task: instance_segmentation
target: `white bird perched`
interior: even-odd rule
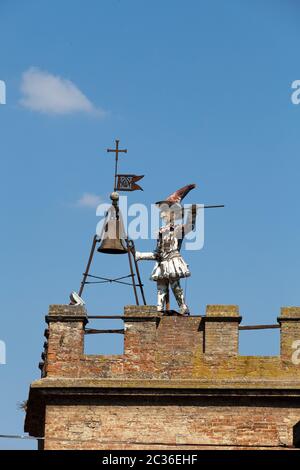
[[[81,297],[74,291],[72,291],[69,297],[70,297],[70,305],[75,306],[81,306],[85,305],[85,303]]]

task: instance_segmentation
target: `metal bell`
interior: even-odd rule
[[[116,219],[112,219],[107,221],[102,239],[100,245],[97,250],[97,251],[101,253],[112,254],[124,254],[128,252],[123,240],[120,237],[120,221]]]

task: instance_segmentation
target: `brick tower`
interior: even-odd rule
[[[278,320],[281,331],[281,356],[239,356],[238,351],[240,317],[238,307],[231,305],[209,305],[204,316],[179,317],[175,316],[161,316],[153,306],[126,306],[124,313],[124,355],[85,355],[84,350],[85,327],[88,321],[87,313],[83,306],[51,305],[46,320],[48,325],[41,379],[31,384],[24,430],[32,436],[44,436],[39,448],[50,449],[249,449],[291,448],[300,446],[300,353],[300,307],[284,307]]]

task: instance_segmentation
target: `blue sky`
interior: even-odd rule
[[[97,221],[94,208],[79,202],[86,193],[106,200],[111,189],[113,160],[105,151],[118,137],[129,153],[121,158],[120,171],[146,175],[142,183],[145,192],[130,193],[130,201],[150,204],[188,183],[197,182],[197,189],[187,197],[190,202],[227,204],[225,209],[207,212],[205,220],[205,245],[202,251],[184,253],[192,271],[187,288],[188,301],[193,313],[203,314],[207,303],[239,304],[244,324],[274,323],[282,305],[298,305],[300,268],[299,239],[300,107],[291,103],[291,82],[300,78],[299,39],[299,3],[291,0],[163,0],[80,0],[27,0],[0,0],[0,80],[5,80],[7,88],[7,105],[0,105],[1,205],[1,310],[0,339],[7,344],[7,365],[0,365],[0,434],[21,434],[24,415],[17,408],[17,403],[27,398],[29,383],[39,377],[38,365],[43,343],[44,317],[50,303],[67,303],[69,291],[78,288]],[[86,287],[85,297],[89,314],[121,313],[124,304],[133,303],[132,292],[126,287],[108,286]],[[241,354],[277,354],[279,349],[278,331],[241,334]],[[99,275],[128,274],[126,259],[96,255],[93,272]],[[87,352],[121,352],[121,337],[88,337]],[[148,262],[140,265],[145,284],[148,303],[155,303],[155,285],[148,280],[152,265]],[[0,440],[0,449],[35,448],[35,442]],[[136,241],[139,250],[151,250],[153,241]],[[104,322],[100,327],[119,326],[119,322]],[[45,98],[44,87],[51,87]]]

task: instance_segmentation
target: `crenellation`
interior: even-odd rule
[[[173,448],[174,444],[192,449],[200,442],[216,448],[275,448],[299,446],[300,398],[300,365],[294,362],[295,344],[300,338],[300,307],[284,307],[278,320],[281,328],[281,354],[277,356],[242,356],[238,354],[239,326],[242,318],[236,305],[208,305],[204,316],[163,316],[152,306],[126,306],[124,310],[124,354],[111,355],[88,355],[84,353],[85,327],[89,319],[84,307],[50,306],[46,320],[48,324],[43,356],[42,378],[31,385],[25,429],[33,436],[37,429],[37,412],[41,415],[43,429],[46,449],[104,449]],[[58,432],[62,440],[54,439]]]

